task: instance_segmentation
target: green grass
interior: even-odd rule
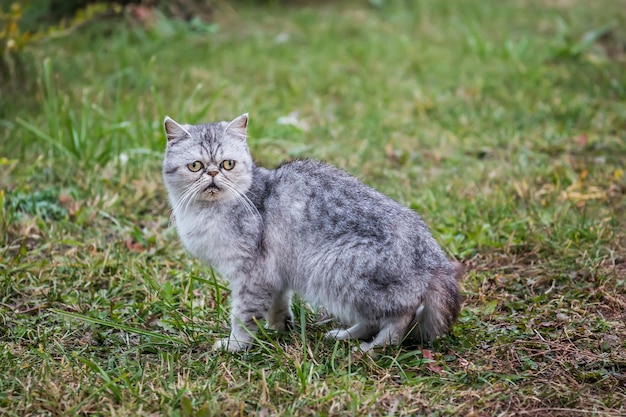
[[[211,25],[190,25],[162,19],[148,29],[126,20],[97,22],[68,36],[35,44],[28,52],[36,60],[36,85],[9,89],[0,117],[0,414],[191,415],[622,415],[626,413],[626,11],[619,1],[493,0],[424,0],[417,2],[386,1],[223,7]],[[256,348],[237,355],[211,352],[212,342],[228,333],[228,288],[221,279],[184,252],[172,228],[159,166],[165,141],[161,125],[164,115],[189,123],[230,118],[250,112],[250,146],[258,163],[271,167],[293,157],[326,159],[422,214],[448,253],[470,266],[463,282],[465,305],[453,333],[430,346],[432,361],[419,345],[388,348],[373,358],[352,354],[351,343],[325,341],[321,335],[331,326],[319,314],[296,301],[297,329],[290,333],[261,332]],[[280,124],[276,120],[296,111],[300,126]]]

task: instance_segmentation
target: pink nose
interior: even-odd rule
[[[211,177],[215,177],[218,173],[218,171],[208,171],[208,173]]]

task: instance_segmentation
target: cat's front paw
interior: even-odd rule
[[[213,347],[215,351],[221,350],[223,351],[236,352],[240,351],[245,350],[249,348],[249,344],[244,342],[239,341],[235,339],[233,339],[226,337],[228,338],[223,338],[216,341]]]

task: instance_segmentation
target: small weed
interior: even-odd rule
[[[596,28],[585,31],[579,38],[575,36],[569,24],[564,19],[560,18],[557,21],[557,30],[555,46],[553,48],[553,53],[556,58],[575,59],[581,58],[585,54],[590,52],[596,47],[599,40],[608,35],[615,29],[616,23],[614,22],[608,23]]]
[[[14,213],[18,220],[24,214],[36,215],[45,220],[60,220],[65,218],[68,214],[66,209],[60,204],[59,197],[59,190],[52,188],[42,190],[38,190],[33,192],[23,192],[17,191],[6,195],[7,203],[6,211]]]

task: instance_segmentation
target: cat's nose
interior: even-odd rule
[[[208,173],[211,177],[215,177],[218,173],[218,171],[208,171]]]

